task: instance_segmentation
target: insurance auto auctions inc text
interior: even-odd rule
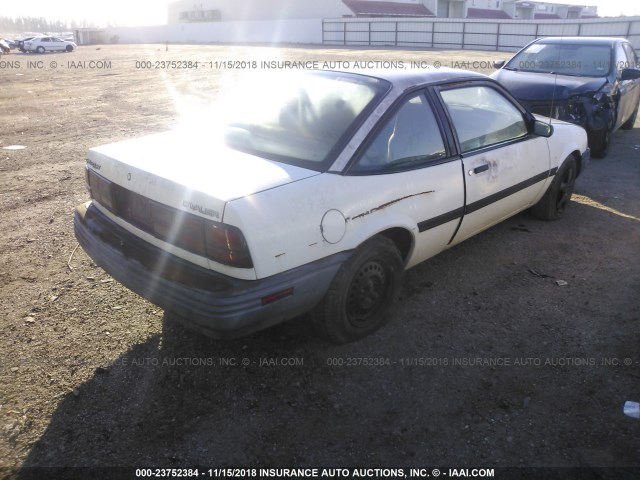
[[[495,469],[469,469],[465,468],[457,469],[445,469],[447,470],[416,468],[406,469],[400,468],[396,469],[374,468],[332,469],[300,468],[301,469],[262,468],[260,469],[217,469],[209,470],[210,477],[224,477],[235,476],[234,472],[245,478],[358,478],[376,479],[381,478],[409,478],[414,477],[423,478],[427,477],[436,478],[441,476],[452,477],[483,477],[490,478],[495,476]]]

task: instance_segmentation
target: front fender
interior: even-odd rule
[[[585,129],[577,125],[555,120],[553,120],[554,133],[548,140],[551,168],[558,168],[569,155],[577,154],[581,156],[588,150],[588,139]],[[582,165],[581,159],[576,159],[580,162],[579,169],[579,174],[587,165]]]
[[[615,123],[616,101],[609,95],[604,95],[598,100],[594,98],[594,103],[586,103],[587,123],[587,129],[596,131],[609,127]]]

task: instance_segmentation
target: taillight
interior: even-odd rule
[[[87,177],[91,198],[93,199],[110,210],[114,210],[114,201],[112,189],[112,183],[96,174],[87,168]]]
[[[253,264],[247,243],[241,231],[236,227],[218,222],[210,221],[198,216],[170,207],[128,190],[109,181],[88,169],[87,174],[91,197],[97,202],[122,219],[159,239],[188,251],[223,264],[239,268],[252,268]]]
[[[203,219],[194,215],[188,214],[155,202],[151,202],[152,204],[151,210],[152,234],[157,237],[186,250],[202,256],[206,256],[206,252],[204,238],[204,226],[207,222]]]
[[[252,268],[252,262],[246,241],[241,231],[237,228],[226,224],[210,222],[206,229],[205,234],[207,253],[208,257],[225,264],[237,266],[241,268]]]

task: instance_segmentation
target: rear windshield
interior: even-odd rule
[[[606,45],[593,45],[558,43],[536,43],[526,48],[511,59],[504,68],[509,69],[545,73],[554,73],[565,75],[597,77],[607,76],[612,67],[612,49]]]
[[[267,158],[321,171],[328,166],[353,133],[355,129],[389,88],[387,81],[365,76],[330,72],[315,72],[293,73],[289,72],[285,74],[270,74],[258,82],[253,82],[252,86],[239,89],[225,101],[223,134],[225,143],[232,148]]]

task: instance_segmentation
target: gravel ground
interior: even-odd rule
[[[595,161],[578,181],[577,191],[564,219],[546,224],[523,213],[408,271],[401,298],[389,324],[363,341],[335,347],[318,339],[304,317],[236,341],[215,341],[177,327],[164,313],[112,280],[77,247],[71,224],[74,206],[88,199],[82,174],[86,150],[92,146],[165,130],[185,120],[185,115],[208,105],[225,84],[236,82],[239,75],[259,75],[259,71],[234,61],[329,61],[424,62],[478,69],[506,55],[494,52],[325,49],[258,47],[149,45],[82,47],[72,54],[4,55],[0,68],[0,346],[0,477],[51,477],[53,471],[35,467],[205,467],[429,468],[520,468],[523,476],[532,467],[582,467],[578,473],[561,470],[563,478],[640,478],[640,422],[621,415],[624,400],[640,400],[640,122],[634,130],[616,132],[608,158]],[[199,69],[141,68],[165,60],[213,62]],[[625,472],[613,472],[612,467],[631,467]]]

